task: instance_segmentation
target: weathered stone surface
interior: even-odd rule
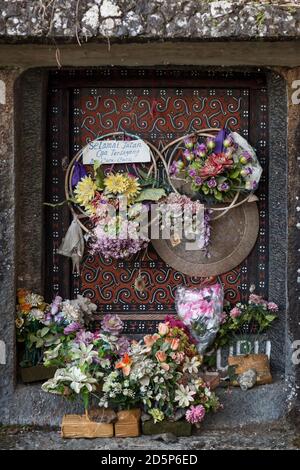
[[[42,229],[44,213],[44,192],[45,148],[46,144],[43,123],[46,112],[46,103],[43,97],[45,89],[47,73],[40,70],[31,70],[24,75],[22,81],[22,88],[20,94],[20,100],[22,116],[19,142],[20,146],[18,154],[18,198],[19,204],[18,209],[17,252],[17,279],[18,285],[38,292],[43,292],[44,269],[44,234]]]
[[[20,450],[24,449],[41,450],[60,450],[74,450],[78,449],[87,450],[101,450],[105,451],[116,450],[151,450],[155,451],[160,450],[216,450],[220,449],[229,450],[237,450],[241,449],[252,450],[262,449],[271,450],[279,449],[284,450],[290,450],[299,448],[299,438],[293,428],[288,428],[281,425],[278,428],[257,426],[250,428],[243,429],[239,428],[221,431],[220,430],[210,431],[200,430],[199,435],[178,438],[177,441],[172,443],[154,439],[153,436],[143,436],[136,438],[120,438],[116,439],[112,438],[86,439],[62,439],[58,431],[48,431],[29,429],[15,428],[13,427],[0,429],[0,450]]]
[[[104,35],[117,39],[127,36],[131,38],[185,38],[189,37],[210,39],[221,38],[267,38],[300,37],[300,9],[288,6],[282,1],[249,2],[242,0],[200,2],[196,0],[185,1],[179,2],[175,0],[143,0],[139,1],[111,0],[90,0],[86,2],[79,2],[75,0],[58,0],[54,3],[48,0],[38,2],[31,0],[24,2],[13,0],[0,0],[0,39],[7,41],[24,41],[30,38],[41,41],[48,41],[54,38],[66,41],[74,41],[80,39],[100,39]],[[118,19],[121,23],[113,21]]]
[[[158,423],[154,423],[151,419],[151,421],[146,421],[142,423],[142,430],[143,434],[148,435],[155,435],[172,434],[178,437],[181,436],[190,436],[192,432],[192,425],[188,423],[188,422],[184,420],[173,422],[167,421],[163,421]]]
[[[15,81],[19,75],[20,71],[16,70],[0,70],[0,80],[2,83],[2,98],[0,102],[0,290],[1,294],[0,299],[0,340],[4,342],[6,347],[6,356],[4,359],[5,364],[1,364],[0,401],[4,399],[8,399],[13,395],[15,378],[15,359],[16,355],[15,340],[14,314],[15,308],[15,287],[16,265],[15,258],[16,236],[16,200],[15,195],[17,190],[16,169],[14,134],[14,115],[16,112]]]

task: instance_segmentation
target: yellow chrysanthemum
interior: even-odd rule
[[[78,183],[74,191],[75,197],[76,202],[82,206],[89,206],[90,201],[94,198],[95,194],[97,188],[95,183],[91,177],[90,176],[86,176]]]
[[[127,189],[129,186],[129,177],[121,173],[112,174],[111,172],[104,180],[104,184],[108,193],[117,194],[124,194]]]
[[[139,193],[141,189],[137,178],[133,177],[128,177],[128,188],[125,190],[124,195],[128,198],[128,202],[131,203],[132,203]]]

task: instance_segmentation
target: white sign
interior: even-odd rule
[[[83,164],[92,164],[97,161],[102,164],[121,163],[130,163],[149,162],[151,160],[149,147],[140,139],[136,140],[128,141],[102,140],[95,140],[90,142],[83,150]]]

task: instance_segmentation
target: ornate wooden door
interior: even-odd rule
[[[233,301],[246,299],[250,284],[255,283],[258,292],[267,295],[268,239],[267,184],[267,92],[263,75],[256,75],[212,72],[204,73],[197,70],[105,69],[91,69],[84,71],[55,72],[50,74],[49,91],[48,153],[46,176],[46,200],[56,203],[64,199],[64,179],[66,167],[70,158],[89,141],[104,133],[122,131],[136,134],[160,146],[178,137],[202,128],[227,127],[244,135],[256,149],[264,171],[259,190],[260,233],[255,248],[247,259],[233,270],[218,277],[224,285],[227,298]],[[174,295],[177,285],[198,286],[202,280],[184,275],[175,271],[161,260],[151,245],[144,259],[139,253],[129,261],[108,261],[85,253],[80,276],[71,274],[69,261],[55,253],[70,222],[70,215],[66,206],[59,206],[54,209],[46,209],[46,291],[49,299],[58,292],[65,297],[72,297],[81,292],[97,303],[100,312],[112,312],[120,314],[125,321],[127,332],[136,334],[154,331],[157,322],[167,314],[175,312]],[[136,292],[133,285],[139,270],[146,279],[148,287],[145,293]]]

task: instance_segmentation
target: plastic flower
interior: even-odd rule
[[[230,313],[230,317],[233,318],[238,318],[241,314],[242,313],[240,309],[237,307],[233,307],[235,308],[231,309]]]
[[[205,415],[205,409],[202,405],[199,405],[195,406],[191,406],[191,407],[186,413],[186,419],[189,423],[193,424],[201,422],[204,419]]]
[[[74,323],[70,323],[67,327],[64,328],[64,334],[67,335],[71,334],[72,333],[76,332],[82,328],[82,326],[81,324],[77,322],[72,322]]]
[[[155,355],[156,359],[160,362],[165,362],[167,358],[167,356],[165,352],[160,350],[158,351],[157,351]]]
[[[185,361],[183,365],[183,372],[184,372],[188,371],[190,374],[195,373],[197,373],[199,368],[201,364],[201,358],[197,356],[195,356],[190,359],[189,357],[186,357]]]
[[[73,303],[72,302],[74,301],[67,300],[62,303],[62,312],[63,316],[67,321],[71,323],[76,322],[80,322],[82,318],[82,314],[79,307]]]
[[[170,345],[172,350],[175,351],[177,350],[180,344],[180,339],[178,338],[173,338]]]
[[[62,369],[58,369],[54,375],[54,379],[50,380],[50,387],[53,386],[53,382],[56,382],[56,384],[67,382],[70,382],[70,388],[75,391],[75,393],[79,394],[82,388],[87,388],[87,390],[91,392],[94,388],[96,383],[97,383],[97,379],[88,376],[82,372],[80,368],[75,366],[71,366],[70,368]],[[48,381],[41,387],[46,391],[52,391],[47,387]]]
[[[218,190],[221,191],[228,191],[230,189],[230,185],[226,182],[224,182],[218,185]]]
[[[130,184],[128,176],[121,173],[115,173],[117,174],[110,173],[104,180],[104,184],[106,189],[108,193],[117,194],[123,194],[128,189]]]
[[[21,289],[21,288],[17,290],[17,295],[18,303],[21,304],[21,305],[26,303],[26,297],[29,292],[25,289]]]
[[[28,293],[26,296],[25,301],[26,302],[24,303],[31,304],[32,307],[37,307],[43,303],[44,301],[44,299],[41,295],[33,293]]]
[[[25,321],[21,318],[17,318],[15,321],[16,327],[19,329],[23,326],[24,322]]]
[[[121,361],[117,363],[115,367],[118,369],[122,369],[123,373],[124,376],[128,376],[130,373],[132,362],[132,360],[130,356],[129,356],[127,352],[123,357]]]
[[[42,321],[44,318],[44,313],[41,309],[37,308],[33,308],[30,312],[29,315],[31,319],[36,319],[34,320]]]
[[[165,417],[163,412],[160,410],[156,408],[154,408],[149,410],[148,409],[148,414],[152,416],[154,423],[160,422],[164,420]]]
[[[251,293],[249,297],[249,304],[263,305],[267,305],[268,303],[267,301],[262,298],[262,296],[255,294]]]
[[[86,176],[78,183],[74,191],[75,199],[77,203],[84,207],[86,206],[88,207],[90,202],[92,201],[95,195],[97,188],[95,183],[91,177],[90,176]]]
[[[209,188],[213,188],[217,186],[217,182],[215,178],[214,177],[210,178],[207,182],[207,184]]]
[[[138,178],[130,175],[127,177],[128,186],[126,190],[122,193],[128,198],[128,202],[129,204],[133,202],[138,195],[141,189],[140,184],[139,186]]]
[[[103,317],[103,319],[101,324],[103,331],[104,331],[111,334],[119,334],[123,328],[123,323],[119,316],[114,314],[108,314]]]
[[[267,304],[268,310],[273,311],[278,311],[278,305],[276,303],[272,302],[268,302],[268,306]]]
[[[158,334],[153,334],[155,335],[147,335],[143,337],[144,342],[147,347],[151,348],[153,345],[160,337]]]
[[[75,342],[79,344],[83,344],[87,345],[93,342],[95,338],[95,337],[94,333],[84,330],[86,329],[81,329],[83,330],[78,331],[76,335]]]
[[[194,401],[194,396],[196,393],[196,391],[190,390],[189,386],[185,386],[181,384],[180,384],[175,393],[175,401],[178,402],[179,406],[180,407],[184,408],[188,407],[190,403]]]
[[[93,344],[87,345],[83,344],[85,343],[80,343],[80,345],[72,349],[72,358],[73,360],[77,360],[79,361],[79,365],[81,366],[85,364],[92,364],[94,358],[98,357],[98,353],[95,351],[93,351]]]
[[[169,332],[169,328],[167,324],[165,323],[160,323],[158,327],[158,332],[161,336],[165,336]]]
[[[118,353],[121,356],[125,355],[128,351],[130,346],[130,341],[124,336],[119,337],[116,344]]]

